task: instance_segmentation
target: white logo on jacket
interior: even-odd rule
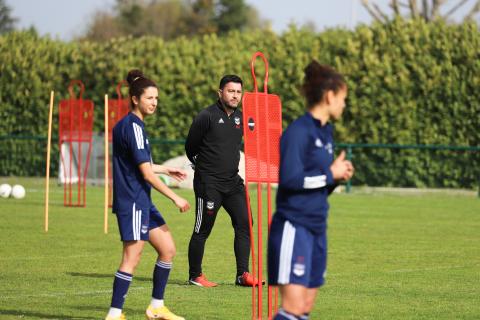
[[[212,201],[207,201],[207,202],[206,206],[208,210],[212,210],[214,207],[214,202]]]
[[[240,118],[239,117],[235,117],[234,120],[236,125],[239,125],[240,123]]]
[[[220,124],[223,124],[224,122],[223,118],[219,118],[221,119],[217,122]]]
[[[321,147],[323,146],[322,142],[318,137],[315,141],[315,146],[320,148]]]

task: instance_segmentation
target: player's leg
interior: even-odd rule
[[[146,311],[146,315],[148,319],[173,319],[180,320],[184,318],[174,315],[164,304],[164,295],[169,276],[172,266],[172,262],[176,252],[175,244],[171,233],[163,218],[156,208],[153,205],[150,210],[149,241],[158,254],[153,273],[153,286],[151,302]]]
[[[208,281],[202,271],[202,263],[206,241],[214,225],[217,213],[222,203],[222,199],[221,195],[213,186],[209,186],[205,184],[196,184],[194,189],[196,198],[196,209],[194,229],[189,244],[189,250],[188,254],[189,264],[189,283],[200,286],[209,287],[216,286],[216,283]]]
[[[325,281],[327,262],[327,237],[326,232],[317,235],[313,235],[313,241],[312,252],[310,280],[308,287],[306,298],[306,303],[305,308],[304,319],[308,319],[308,317],[314,306],[315,299],[317,294],[318,288],[323,285]]]
[[[117,219],[121,238],[123,242],[123,249],[122,260],[119,268],[115,275],[113,287],[111,306],[106,319],[123,319],[122,310],[129,287],[132,280],[134,271],[140,260],[144,245],[147,238],[141,231],[144,226],[148,228],[148,210],[144,210],[133,207],[132,212],[127,212],[117,213]]]
[[[242,277],[242,283],[238,282],[239,278],[249,271],[250,243],[250,237],[248,211],[246,201],[244,184],[240,183],[230,192],[224,195],[222,205],[230,216],[233,228],[234,228],[234,249],[236,260],[236,266],[237,270],[236,279],[236,283],[240,285],[244,283]],[[253,285],[253,278],[251,278],[251,284],[245,283],[245,285]]]
[[[317,295],[318,289],[319,288],[308,288],[306,293],[305,304],[305,308],[304,313],[300,319],[304,320],[308,320],[309,318],[309,316],[314,306],[314,303]]]

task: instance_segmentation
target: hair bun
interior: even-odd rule
[[[132,69],[134,70],[130,70],[128,74],[126,79],[129,85],[130,85],[136,80],[139,78],[144,78],[143,72],[137,69]]]

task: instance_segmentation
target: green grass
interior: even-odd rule
[[[474,196],[441,194],[416,196],[412,195],[359,194],[343,195],[332,195],[329,228],[329,256],[327,284],[320,290],[311,319],[480,319],[480,200]],[[103,234],[103,188],[89,187],[86,208],[63,208],[63,189],[52,182],[50,200],[50,229],[48,233],[43,232],[43,180],[2,178],[0,183],[19,181],[27,187],[27,196],[24,200],[0,199],[0,319],[102,319],[109,307],[113,277],[121,258],[121,249],[115,217],[110,214],[110,226],[108,235]],[[179,214],[170,203],[155,194],[154,201],[165,217],[173,233],[178,249],[166,294],[167,306],[188,319],[250,319],[251,290],[233,286],[235,267],[233,252],[233,232],[227,214],[221,211],[211,236],[208,241],[204,261],[204,271],[211,279],[221,283],[218,288],[204,289],[187,285],[187,246],[194,222],[194,213]],[[154,249],[147,247],[136,272],[125,306],[128,320],[143,319],[143,312],[150,299],[152,269],[155,258]],[[193,202],[193,192],[181,190],[181,194]]]

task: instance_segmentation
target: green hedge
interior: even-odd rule
[[[385,25],[360,26],[354,31],[334,29],[318,33],[293,28],[281,35],[269,32],[231,33],[223,37],[211,35],[191,39],[183,38],[168,42],[152,37],[115,39],[105,43],[74,42],[66,43],[24,32],[11,33],[0,37],[0,62],[1,66],[0,91],[0,136],[21,134],[46,136],[49,92],[55,89],[57,103],[68,96],[67,86],[70,79],[81,79],[86,85],[85,97],[93,100],[96,106],[95,129],[103,130],[103,94],[114,95],[115,85],[132,68],[139,68],[158,83],[160,91],[158,115],[149,119],[147,126],[150,137],[162,139],[184,139],[193,116],[200,110],[214,101],[219,79],[225,73],[236,73],[243,77],[247,92],[252,89],[249,62],[254,51],[264,51],[270,63],[269,91],[282,97],[285,126],[304,111],[304,103],[299,91],[305,65],[313,58],[335,67],[347,76],[349,91],[348,105],[343,120],[336,124],[336,140],[341,142],[412,144],[430,144],[480,146],[480,33],[476,24],[449,25],[441,21],[428,24],[422,21],[406,21],[399,19]],[[366,150],[355,153],[357,175],[353,183],[375,185],[472,187],[478,184],[480,156],[478,152]],[[18,166],[3,166],[2,156],[11,152],[5,143],[0,144],[0,175],[25,174],[22,163],[42,160],[44,155],[16,154]],[[158,161],[183,152],[183,146],[177,145],[154,153],[154,159]],[[259,79],[264,76],[260,58],[257,65]]]

